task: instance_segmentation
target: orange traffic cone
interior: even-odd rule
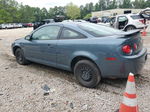
[[[142,36],[146,36],[147,34],[145,26],[142,32]]]
[[[138,106],[137,103],[136,92],[135,83],[134,74],[130,73],[128,77],[128,79],[125,92],[124,93],[123,101],[120,106],[119,112],[139,112]]]

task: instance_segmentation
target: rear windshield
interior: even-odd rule
[[[132,19],[141,19],[141,16],[139,15],[134,15],[130,16]]]
[[[101,37],[114,35],[119,33],[124,32],[113,28],[102,25],[90,23],[83,23],[78,25],[78,26],[80,26],[78,27],[90,34],[96,37]]]

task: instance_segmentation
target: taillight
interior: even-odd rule
[[[139,20],[140,22],[144,24],[144,20]]]
[[[129,45],[124,45],[122,48],[123,53],[127,54],[131,54],[132,53],[132,49],[131,48]]]

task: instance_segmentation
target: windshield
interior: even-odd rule
[[[91,23],[83,23],[78,25],[78,26],[80,26],[78,27],[90,34],[96,37],[101,37],[114,35],[119,33],[124,32],[113,28],[102,25],[95,24]]]

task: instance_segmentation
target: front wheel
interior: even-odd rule
[[[100,72],[96,65],[92,62],[88,60],[80,60],[82,61],[77,62],[74,68],[74,74],[78,82],[82,85],[89,88],[93,88],[96,87],[99,83],[101,79]]]
[[[26,65],[30,63],[29,61],[25,59],[24,54],[22,50],[23,49],[18,48],[18,50],[17,48],[15,52],[16,60],[20,65]]]

